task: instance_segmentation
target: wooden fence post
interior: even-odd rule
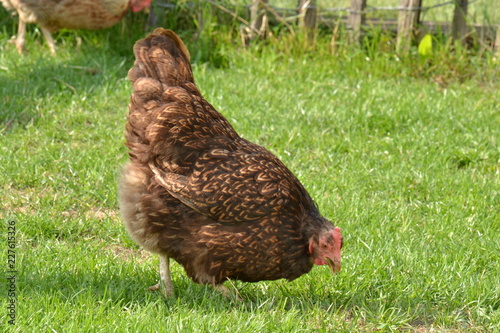
[[[353,43],[359,44],[362,36],[361,32],[361,28],[365,21],[366,16],[365,12],[367,0],[351,0],[350,8],[350,12],[348,20],[348,24],[350,31],[350,41]]]
[[[413,32],[416,26],[419,22],[421,8],[423,0],[401,0],[401,5],[402,9],[400,11],[398,21],[397,39],[396,46],[397,53],[402,54],[406,54],[409,52],[411,44]]]
[[[496,31],[496,37],[494,47],[496,54],[496,55],[500,57],[500,23]]]
[[[256,37],[256,31],[258,31],[260,36],[263,36],[267,30],[268,24],[268,20],[266,12],[265,14],[265,9],[262,3],[268,4],[269,0],[253,0],[250,9],[251,22],[250,24],[251,28],[249,34],[249,38],[252,39]]]
[[[299,0],[298,3],[299,21],[298,19],[299,27],[304,28],[315,29],[316,27],[317,15],[316,0]]]
[[[455,0],[455,6],[453,19],[452,24],[452,35],[454,40],[458,40],[463,42],[465,37],[467,36],[468,30],[466,19],[467,13],[468,4],[468,0]]]
[[[157,0],[153,2],[152,1],[148,19],[146,25],[148,29],[162,25],[163,22],[164,24],[165,16],[165,9],[166,5],[168,2],[168,0]]]

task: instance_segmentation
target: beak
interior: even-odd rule
[[[341,269],[341,265],[340,261],[334,260],[330,259],[332,258],[325,257],[325,259],[327,263],[331,269],[334,274],[339,273]]]

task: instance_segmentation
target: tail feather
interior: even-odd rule
[[[129,72],[128,77],[131,82],[135,83],[137,79],[147,77],[155,79],[169,86],[175,86],[185,82],[194,82],[192,71],[190,64],[190,55],[188,49],[180,38],[172,31],[161,28],[157,28],[156,30],[145,38],[136,42],[133,49],[136,59],[134,66]]]
[[[133,84],[133,92],[130,103],[128,121],[126,128],[127,145],[130,149],[130,154],[133,159],[137,159],[141,162],[147,162],[152,148],[148,139],[148,129],[158,116],[159,112],[163,107],[162,95],[169,88],[188,84],[192,87],[195,87],[190,61],[189,51],[181,39],[173,31],[162,28],[158,28],[145,38],[136,42],[133,49],[136,59],[133,67],[129,70],[128,77]]]

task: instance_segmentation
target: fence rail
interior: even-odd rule
[[[500,53],[500,21],[497,27],[486,25],[470,23],[467,18],[467,14],[469,5],[482,0],[451,0],[428,6],[423,5],[425,0],[400,0],[400,6],[370,6],[367,0],[350,0],[350,7],[340,7],[324,8],[317,6],[316,0],[297,0],[296,8],[286,8],[274,6],[267,0],[249,0],[248,10],[243,17],[227,7],[227,3],[215,0],[206,0],[216,8],[225,12],[237,19],[246,27],[248,38],[252,39],[265,34],[270,23],[276,22],[290,28],[293,34],[292,22],[297,23],[300,28],[315,29],[320,25],[328,25],[337,29],[340,23],[349,31],[349,38],[352,43],[359,43],[365,31],[374,27],[395,32],[397,36],[397,53],[407,53],[414,38],[420,38],[426,33],[441,32],[465,43],[472,38],[486,45],[490,46]],[[452,22],[420,21],[421,13],[444,6],[454,6],[454,12]],[[372,14],[377,11],[393,11],[398,12],[398,19],[380,19],[367,17],[367,14]],[[156,0],[156,6],[171,9],[174,5],[165,0]]]

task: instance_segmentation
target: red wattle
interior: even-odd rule
[[[319,265],[324,265],[328,263],[324,260],[319,258],[315,258],[314,260],[314,264]]]

